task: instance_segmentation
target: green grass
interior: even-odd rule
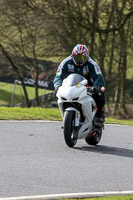
[[[133,200],[133,195],[129,195],[125,196],[120,196],[106,197],[92,198],[87,198],[83,199],[77,198],[79,199],[68,199],[71,200]],[[67,198],[66,200],[68,200]]]
[[[34,108],[23,108],[15,107],[11,108],[7,107],[0,107],[0,119],[3,120],[46,120],[57,120],[61,121],[62,120],[59,109],[57,108],[52,109]],[[13,84],[4,83],[0,82],[0,105],[10,105],[11,98],[14,86]],[[24,98],[22,87],[20,85],[16,85],[15,93],[14,98],[13,105],[16,106],[18,102],[19,103],[22,102]],[[129,119],[121,120],[110,118],[106,118],[106,124],[116,124],[133,125],[133,119]],[[26,87],[30,99],[35,98],[35,88],[31,87]],[[49,90],[39,89],[39,95],[42,95],[47,93],[51,91]]]
[[[0,120],[61,120],[61,116],[60,113],[58,109],[40,108],[25,108],[15,107],[11,108],[5,107],[0,107]]]
[[[14,86],[15,85],[11,84],[0,82],[0,105],[10,105],[11,99],[12,94]],[[24,96],[23,92],[22,87],[21,85],[16,85],[15,93],[14,98],[13,105],[17,105],[17,104],[22,102],[24,100]],[[31,99],[35,98],[35,88],[31,87],[26,87],[29,97],[29,99]],[[46,90],[42,89],[39,88],[39,95],[42,95],[50,92],[50,90]]]
[[[133,118],[129,119],[120,119],[122,120],[111,118],[106,118],[105,123],[108,124],[114,124],[127,125],[132,125],[133,127]]]
[[[10,107],[0,107],[0,120],[47,120],[62,121],[61,115],[59,109],[57,108],[26,108],[14,107],[8,108]],[[116,119],[110,118],[106,118],[105,124],[114,124],[129,125],[133,126],[133,119],[118,120]]]

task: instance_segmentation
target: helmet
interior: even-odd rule
[[[89,56],[89,51],[87,47],[86,46],[86,45],[81,44],[77,44],[74,48],[72,52],[72,54],[73,60],[76,65],[81,66],[86,62]]]

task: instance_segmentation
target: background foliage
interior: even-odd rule
[[[111,112],[115,115],[120,114],[125,116],[128,112],[128,107],[133,112],[131,105],[133,101],[133,50],[133,0],[55,0],[1,0],[0,5],[0,47],[1,53],[4,57],[1,62],[9,62],[15,72],[22,83],[24,92],[27,102],[27,106],[30,106],[28,102],[28,95],[25,87],[23,81],[22,71],[26,71],[30,70],[24,62],[23,68],[19,63],[20,62],[13,57],[18,56],[29,57],[34,58],[31,64],[36,70],[38,75],[37,60],[42,59],[52,60],[60,62],[64,58],[70,54],[74,46],[78,43],[83,43],[87,45],[90,51],[90,55],[99,65],[102,71],[106,81],[106,103],[109,113]],[[36,100],[38,97],[38,81],[36,77],[35,86]],[[53,73],[55,73],[55,69],[53,69]]]

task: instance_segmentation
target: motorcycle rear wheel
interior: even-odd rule
[[[74,111],[67,111],[65,112],[64,121],[64,138],[66,143],[69,147],[73,147],[76,143],[78,138],[78,129],[77,131],[74,127],[75,113]]]
[[[90,138],[86,138],[85,140],[87,144],[92,145],[96,145],[100,142],[102,135],[102,126],[101,129],[100,127],[98,131],[96,131],[95,135]]]

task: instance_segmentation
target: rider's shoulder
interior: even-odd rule
[[[98,64],[90,57],[88,59],[88,63],[94,66]]]

